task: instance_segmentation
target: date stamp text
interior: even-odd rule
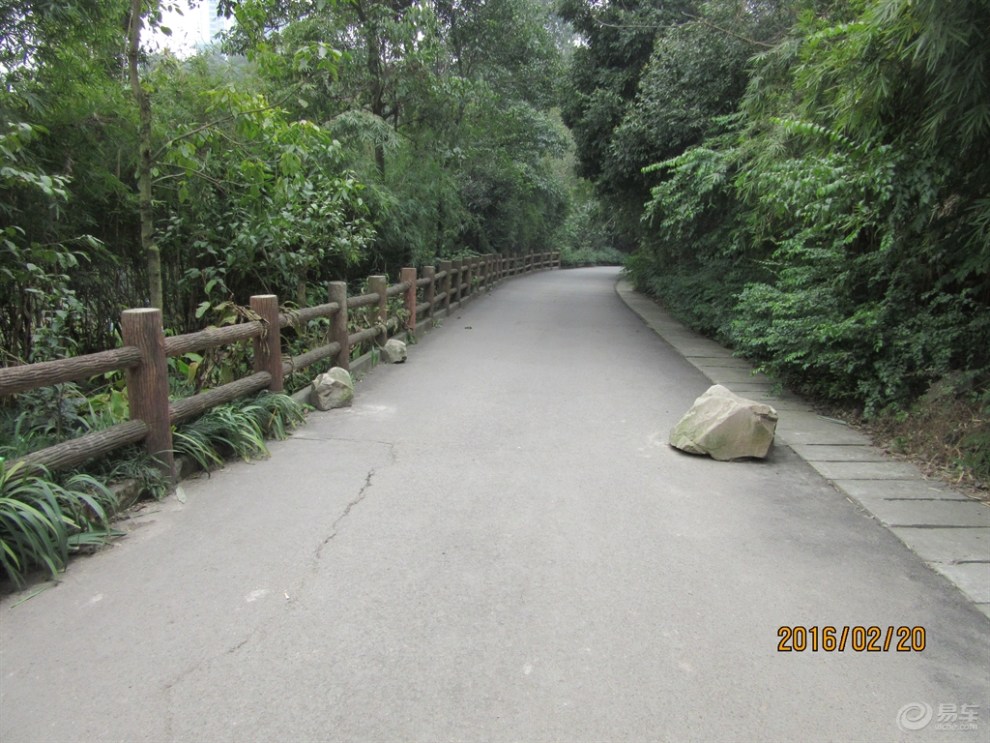
[[[922,626],[840,626],[779,626],[777,633],[778,639],[777,652],[843,652],[847,651],[860,652],[923,652],[926,646],[926,629]]]

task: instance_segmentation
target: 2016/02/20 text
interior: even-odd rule
[[[871,626],[804,626],[779,626],[777,633],[779,640],[777,647],[778,652],[842,652],[849,650],[856,652],[922,652],[926,646],[926,629],[921,626],[888,626],[884,628],[875,625]]]

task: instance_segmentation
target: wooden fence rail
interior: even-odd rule
[[[125,371],[131,420],[23,456],[24,473],[42,467],[52,470],[72,467],[126,445],[142,442],[146,450],[174,480],[172,425],[196,417],[212,408],[263,389],[282,393],[285,376],[328,358],[345,369],[350,367],[351,350],[367,341],[386,342],[391,331],[401,328],[398,318],[388,316],[388,298],[402,296],[406,331],[415,332],[418,318],[444,316],[479,291],[512,276],[560,266],[559,252],[510,256],[495,255],[441,262],[439,268],[427,265],[418,279],[416,268],[402,268],[399,282],[389,286],[385,276],[369,277],[369,293],[348,297],[346,282],[329,282],[327,303],[280,313],[276,295],[254,295],[249,302],[257,320],[165,338],[160,310],[146,308],[125,310],[121,315],[122,348],[69,358],[0,369],[0,395],[9,395],[116,371]],[[253,374],[179,400],[169,400],[168,358],[244,341],[253,343]],[[300,327],[322,317],[331,320],[326,344],[285,360],[281,354],[281,328]],[[348,333],[349,313],[366,307],[369,328]]]

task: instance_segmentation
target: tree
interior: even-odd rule
[[[248,294],[266,287],[302,301],[305,287],[350,273],[360,274],[482,250],[544,250],[569,207],[558,166],[569,140],[553,109],[560,58],[545,0],[422,2],[391,0],[327,0],[320,2],[246,0],[226,6],[238,21],[224,55],[205,53],[186,60],[147,48],[148,29],[160,25],[160,4],[117,0],[11,0],[0,13],[5,90],[0,95],[7,176],[2,184],[4,237],[17,248],[1,256],[17,282],[32,283],[0,332],[23,338],[18,355],[70,304],[73,309],[47,338],[67,337],[89,350],[112,345],[119,308],[151,302],[162,305],[167,325],[182,331],[197,324],[203,303],[244,302]],[[20,269],[29,264],[46,276],[29,275]]]
[[[537,248],[561,211],[560,190],[553,187],[544,159],[561,152],[561,132],[542,111],[553,104],[560,55],[547,28],[547,7],[531,0],[507,0],[498,4],[473,0],[419,3],[342,0],[326,6],[270,6],[274,15],[260,16],[255,23],[271,30],[263,35],[265,45],[292,59],[304,46],[322,43],[343,52],[337,75],[331,79],[310,69],[285,74],[285,79],[300,85],[305,105],[294,107],[295,114],[320,121],[345,145],[347,163],[372,186],[366,193],[378,230],[375,270],[420,256],[453,255],[465,250]],[[245,5],[234,12],[240,17],[248,13]],[[545,217],[545,227],[533,226]]]
[[[138,205],[141,228],[141,245],[146,257],[149,297],[150,306],[163,309],[163,296],[161,258],[155,234],[152,182],[153,156],[151,100],[147,90],[143,87],[140,72],[141,42],[141,31],[146,21],[144,0],[131,0],[127,26],[127,46],[128,74],[131,90],[137,106],[139,119],[138,142],[139,151],[137,176],[138,184]],[[153,14],[149,14],[148,18],[154,18]]]
[[[495,3],[484,0],[435,0],[436,13],[446,44],[451,71],[459,77],[468,80],[483,81],[500,95],[510,99],[524,101],[538,108],[547,108],[557,104],[557,81],[562,71],[560,50],[551,32],[552,19],[548,7],[532,0],[503,0]]]
[[[990,8],[977,0],[945,5],[933,1],[879,0],[867,3],[824,2],[764,4],[756,27],[723,23],[708,4],[700,31],[732,31],[694,47],[685,43],[697,30],[686,24],[663,35],[641,80],[634,112],[616,132],[666,131],[663,140],[676,146],[650,172],[658,181],[647,204],[648,231],[633,265],[634,277],[697,325],[721,335],[781,379],[824,398],[861,406],[869,414],[910,403],[941,378],[960,389],[980,389],[990,374],[990,207],[985,159],[990,152],[990,82],[986,77]],[[740,90],[729,70],[746,69],[746,90],[737,113],[727,118],[705,116],[723,111],[723,92]],[[759,52],[746,67],[720,68],[714,61],[733,58],[728,45],[755,42]],[[711,75],[691,75],[700,61]]]
[[[68,0],[64,2],[22,1],[4,3],[0,16],[0,120],[2,175],[0,179],[0,230],[3,240],[0,250],[0,291],[6,298],[0,328],[5,363],[12,358],[45,358],[67,344],[85,347],[106,337],[105,325],[88,316],[76,293],[83,278],[113,259],[98,238],[104,237],[85,199],[96,200],[120,182],[107,170],[115,147],[105,138],[109,131],[118,134],[119,84],[119,54],[122,46],[119,23],[124,11],[120,2],[101,0]]]
[[[620,3],[599,3],[582,0],[561,0],[559,10],[563,18],[570,22],[583,42],[572,55],[562,113],[565,124],[570,128],[576,142],[580,175],[592,181],[599,195],[619,217],[617,223],[622,247],[630,251],[638,238],[640,209],[648,195],[637,170],[650,164],[649,160],[638,163],[636,168],[623,167],[614,162],[614,135],[634,103],[642,74],[652,54],[655,41],[670,27],[688,20],[686,12],[694,10],[697,3],[690,0],[671,0],[659,3],[649,0],[636,0]]]

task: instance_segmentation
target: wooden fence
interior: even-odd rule
[[[482,288],[488,288],[505,278],[561,265],[559,252],[512,256],[489,255],[470,259],[440,262],[439,269],[427,265],[419,278],[415,268],[402,268],[399,283],[389,286],[385,276],[370,276],[367,295],[348,296],[346,282],[329,282],[328,303],[280,314],[276,295],[252,295],[249,305],[259,320],[165,338],[160,309],[126,309],[121,316],[122,348],[64,359],[0,369],[0,395],[8,395],[115,371],[125,370],[131,420],[25,455],[26,472],[39,465],[52,470],[71,467],[129,444],[143,442],[146,450],[174,478],[172,425],[195,417],[216,406],[264,389],[282,393],[284,376],[327,358],[348,369],[352,347],[369,340],[386,341],[391,331],[401,330],[401,323],[388,315],[387,298],[402,295],[408,331],[415,331],[417,318],[445,316]],[[167,358],[249,340],[253,343],[253,374],[186,398],[170,401]],[[301,326],[315,318],[330,318],[329,343],[283,361],[280,328]],[[370,327],[348,334],[348,312],[363,307],[376,308],[368,313],[376,320]]]

